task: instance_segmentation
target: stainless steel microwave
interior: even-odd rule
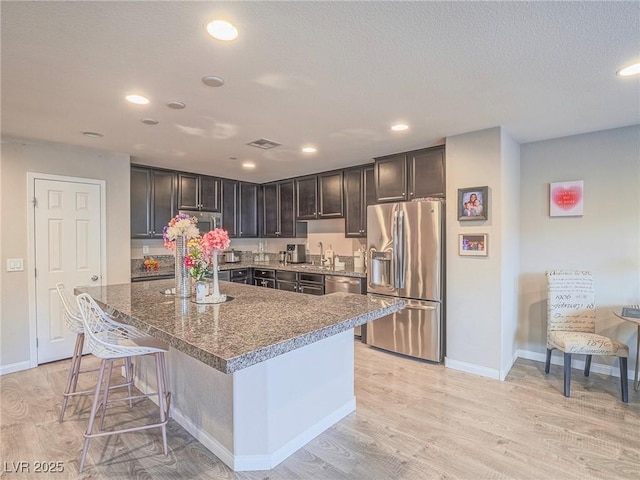
[[[201,235],[207,232],[216,228],[222,228],[222,217],[221,213],[210,212],[194,211],[184,210],[180,210],[179,213],[182,214],[186,214],[197,218],[198,222],[197,224]]]

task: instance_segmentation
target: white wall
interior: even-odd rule
[[[502,129],[498,127],[446,138],[447,198],[446,216],[447,220],[446,235],[446,356],[445,365],[498,379],[502,367],[503,271],[503,250],[508,247],[503,244],[503,212],[501,204],[512,199],[504,198],[502,162]],[[457,189],[488,185],[489,189],[488,220],[457,221]],[[458,234],[488,233],[488,257],[458,256]]]
[[[33,265],[26,264],[28,256],[27,233],[27,210],[31,205],[27,195],[27,172],[33,172],[106,180],[107,248],[107,274],[109,283],[130,282],[130,159],[128,155],[102,152],[92,149],[40,142],[31,142],[3,137],[1,147],[1,224],[5,226],[0,233],[1,257],[2,266],[6,265],[6,258],[25,258],[25,270],[21,272],[6,272],[6,268],[1,268],[0,279],[0,335],[0,372],[11,370],[11,365],[20,365],[29,360],[29,329],[28,274],[33,272]]]
[[[518,344],[520,349],[541,356],[546,348],[546,285],[544,274],[545,269],[584,269],[593,271],[596,293],[597,317],[597,332],[632,345],[629,366],[635,363],[636,326],[615,318],[612,312],[623,305],[640,302],[640,136],[640,125],[628,127],[526,144],[521,149],[521,180],[520,271]],[[549,182],[584,180],[584,215],[580,217],[549,217]],[[612,364],[613,359],[605,357],[594,357],[594,363]],[[617,374],[617,361],[612,373]]]

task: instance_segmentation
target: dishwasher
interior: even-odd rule
[[[349,293],[364,294],[366,293],[364,279],[362,278],[343,276],[325,275],[325,294],[328,294],[336,292],[344,292]],[[363,337],[366,336],[366,324],[362,326],[358,326],[354,328],[354,333],[356,337],[364,339]]]

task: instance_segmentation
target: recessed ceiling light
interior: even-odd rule
[[[631,65],[621,69],[617,71],[617,75],[625,77],[630,76],[639,75],[640,73],[640,63],[636,63],[636,64]]]
[[[82,134],[90,138],[99,138],[103,137],[103,134],[96,132],[84,131],[86,132],[82,132]]]
[[[149,100],[145,97],[138,95],[126,95],[126,100],[132,103],[137,104],[144,105],[149,104]]]
[[[404,131],[408,129],[409,127],[408,125],[404,124],[396,124],[391,126],[391,130],[394,131]]]
[[[176,101],[171,101],[167,103],[166,106],[173,109],[183,109],[187,106],[182,102]]]
[[[226,41],[230,41],[235,39],[238,35],[238,31],[236,27],[230,23],[222,20],[217,20],[209,22],[206,26],[206,31],[213,37],[220,40]]]
[[[211,87],[219,87],[223,85],[224,84],[224,80],[220,77],[216,76],[206,76],[202,78],[202,82]]]
[[[252,169],[256,167],[255,163],[248,161],[246,161],[242,163],[242,167],[246,169]]]
[[[314,153],[318,150],[316,148],[311,146],[306,146],[308,147],[303,147],[302,150],[305,153]]]
[[[142,121],[141,122],[147,125],[156,125],[159,123],[158,120],[157,120],[150,118],[144,118],[140,120]]]

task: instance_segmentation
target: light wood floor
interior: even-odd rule
[[[588,379],[575,369],[570,400],[562,396],[562,367],[552,366],[552,373],[545,377],[542,364],[519,359],[504,383],[385,353],[356,343],[356,411],[304,447],[271,471],[234,473],[176,423],[169,421],[169,456],[163,456],[159,429],[91,440],[85,472],[79,478],[112,479],[341,479],[608,479],[640,479],[640,394],[630,389],[629,405],[621,403],[618,379],[592,373]],[[64,424],[57,423],[69,361],[63,361],[0,377],[0,456],[3,478],[77,478],[82,439],[90,408],[89,397],[72,399]],[[33,474],[34,461],[62,461],[65,469],[62,474]],[[141,411],[124,405],[107,409],[117,423]],[[31,474],[7,473],[7,462],[30,461]],[[148,400],[141,400],[141,409],[155,412],[155,406]],[[85,356],[85,364],[97,364],[94,358]],[[86,386],[91,384],[91,377],[83,379]]]

